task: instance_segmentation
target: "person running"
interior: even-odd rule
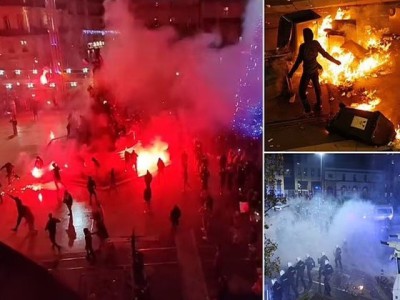
[[[89,191],[90,203],[89,203],[91,206],[92,202],[92,197],[94,197],[96,201],[98,200],[97,197],[96,188],[96,184],[94,180],[90,175],[88,178],[87,187],[88,193]]]
[[[68,212],[69,210],[68,216],[72,216],[72,210],[73,198],[71,194],[66,190],[65,189],[63,203],[67,206]]]
[[[34,165],[37,169],[42,169],[44,165],[43,159],[39,156],[36,156],[35,162]]]
[[[61,183],[62,185],[61,178],[61,170],[59,166],[55,163],[52,163],[53,171],[53,177],[54,181],[57,191],[59,190],[59,183]]]
[[[1,170],[5,169],[6,171],[6,176],[8,180],[8,184],[10,185],[12,181],[12,179],[20,179],[20,177],[19,176],[15,174],[14,167],[14,165],[12,163],[8,162],[4,164],[0,169]]]
[[[51,213],[48,216],[49,218],[45,228],[46,231],[48,231],[50,240],[52,245],[52,249],[54,249],[56,247],[58,250],[59,251],[61,250],[61,246],[57,244],[56,239],[56,235],[57,223],[60,223],[60,220],[56,218],[55,219]]]

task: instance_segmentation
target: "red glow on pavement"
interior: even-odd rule
[[[34,167],[31,172],[32,176],[36,178],[41,178],[43,175],[43,170],[36,167]]]
[[[54,139],[55,137],[54,133],[51,131],[50,134],[50,140]]]
[[[168,151],[168,144],[160,139],[158,138],[153,141],[151,145],[147,146],[143,146],[141,142],[139,142],[135,145],[120,152],[119,153],[121,158],[124,159],[124,152],[127,151],[131,153],[134,149],[138,156],[137,162],[138,172],[138,176],[142,176],[146,174],[147,170],[152,174],[156,173],[158,168],[157,165],[158,160],[160,157],[166,166],[170,165],[170,155]]]
[[[42,85],[46,85],[48,82],[46,75],[48,72],[49,71],[45,69],[40,77],[40,81]]]

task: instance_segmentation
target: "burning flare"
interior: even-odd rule
[[[164,142],[159,138],[156,138],[151,145],[144,147],[141,142],[139,142],[133,146],[124,150],[119,152],[120,157],[124,160],[125,156],[124,155],[125,151],[132,153],[132,150],[134,150],[138,156],[137,160],[138,176],[142,176],[146,174],[147,170],[152,174],[156,173],[158,168],[157,164],[159,157],[164,162],[165,166],[170,165],[170,155],[168,151],[168,144]]]
[[[46,85],[48,82],[48,80],[46,76],[49,71],[48,69],[44,69],[42,75],[40,77],[40,81],[42,85]]]
[[[55,137],[54,133],[51,131],[50,134],[49,138],[50,136],[50,140],[53,140]]]
[[[43,175],[43,170],[36,167],[34,167],[31,172],[32,176],[35,178],[41,178]]]

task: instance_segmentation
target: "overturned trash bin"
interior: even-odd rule
[[[395,125],[380,112],[378,111],[373,112],[369,111],[365,111],[348,107],[341,103],[339,112],[334,117],[327,126],[327,130],[331,133],[336,133],[345,137],[358,140],[370,145],[383,146],[388,144],[394,140],[396,136]]]

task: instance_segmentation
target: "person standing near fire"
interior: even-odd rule
[[[314,112],[320,113],[322,109],[321,94],[321,89],[319,81],[319,74],[322,70],[322,66],[317,61],[318,54],[320,54],[325,58],[338,65],[341,65],[341,62],[333,57],[325,51],[317,40],[314,40],[314,34],[310,28],[305,28],[303,31],[304,43],[300,45],[297,58],[292,68],[288,74],[288,78],[291,78],[302,62],[303,64],[303,72],[300,80],[299,89],[299,95],[303,105],[306,116],[312,112],[312,111],[306,95],[307,87],[311,79],[313,84],[316,96],[316,103],[314,107]]]

